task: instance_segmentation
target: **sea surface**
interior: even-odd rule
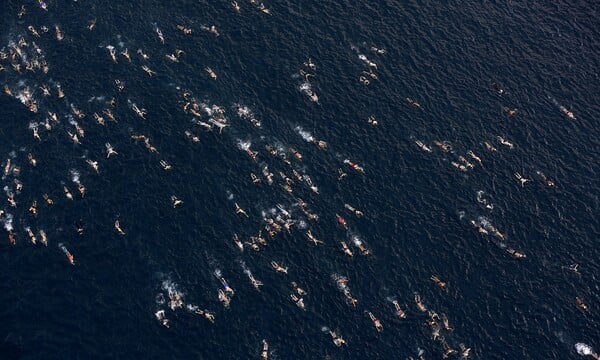
[[[29,45],[20,47],[27,58],[46,59],[50,71],[14,70],[9,59],[1,61],[0,86],[8,85],[13,95],[0,94],[0,160],[3,168],[2,188],[15,196],[16,208],[2,198],[4,229],[0,237],[0,359],[260,359],[263,339],[269,343],[269,359],[377,359],[442,359],[443,343],[458,350],[460,343],[471,348],[471,359],[575,359],[577,341],[600,350],[599,234],[600,136],[600,3],[593,1],[311,1],[265,0],[266,13],[250,1],[240,0],[238,13],[229,1],[183,0],[47,0],[45,11],[37,1],[0,1],[0,48],[9,53],[22,36]],[[296,223],[272,238],[262,231],[269,245],[241,252],[232,240],[235,233],[245,242],[265,226],[264,217],[282,215],[276,204],[287,210]],[[224,108],[228,127],[205,129],[211,115],[195,116],[184,110],[186,90],[196,101]],[[425,322],[429,317],[415,306],[416,293],[428,309],[447,316],[454,331],[443,330],[436,340]],[[215,324],[183,308],[171,310],[165,302],[169,288],[182,294],[184,302],[215,313]],[[220,273],[235,291],[228,310],[218,301],[217,292],[222,286],[215,272]],[[305,312],[290,300],[292,280],[307,291]],[[96,123],[92,114],[102,112],[113,97],[116,122]],[[333,279],[343,275],[358,305],[351,307]],[[46,231],[49,245],[31,243],[26,228]],[[39,109],[31,113],[18,98],[28,87]],[[248,107],[262,126],[237,115],[237,103]],[[86,132],[79,145],[70,140],[75,120]],[[292,169],[309,176],[319,194],[292,176]],[[334,330],[346,340],[348,346],[336,347],[324,327]],[[365,311],[372,311],[381,321],[385,330],[377,333]],[[280,171],[294,180],[292,195],[283,189]],[[133,134],[144,134],[159,153],[151,153]],[[300,197],[319,220],[308,220],[298,203]],[[251,286],[245,268],[264,284],[258,292]],[[407,311],[404,320],[394,315],[393,298]],[[50,110],[60,118],[47,130],[43,125]],[[162,326],[154,314],[163,308],[171,327]],[[499,230],[505,237],[480,234],[477,227]],[[288,267],[288,275],[273,271],[271,260]],[[445,292],[429,279],[434,274],[448,284]],[[343,163],[346,158],[364,167],[364,175]],[[351,259],[342,252],[340,241],[345,241],[355,254]],[[313,245],[305,235],[308,229],[325,244]],[[148,111],[144,120],[132,111],[132,103]],[[348,203],[365,214],[358,218],[343,207]],[[274,175],[272,186],[262,174],[265,164]],[[74,255],[75,265],[69,264],[59,243]],[[433,141],[451,142],[452,151],[443,151]],[[514,248],[527,258],[516,260],[505,250]],[[259,154],[255,162],[243,149],[248,145]],[[361,241],[371,254],[362,256],[355,242]],[[117,218],[126,235],[119,235],[112,226]],[[264,148],[269,143],[280,150],[272,157]],[[86,164],[86,159],[98,161],[98,174]],[[578,296],[590,307],[586,312],[575,304]],[[34,200],[38,202],[37,217],[27,211]],[[106,142],[119,154],[106,158]],[[85,198],[78,194],[76,181],[86,186]],[[348,230],[337,224],[336,213],[345,218]],[[80,119],[73,115],[71,104],[86,114]],[[112,62],[107,46],[115,47],[117,62]],[[165,58],[183,49],[177,63]],[[184,136],[187,130],[200,137],[197,143]],[[320,149],[311,139],[327,141],[327,149]],[[188,36],[175,27],[180,24],[193,30]],[[451,164],[466,165],[461,156],[474,167],[462,170]],[[9,245],[8,229],[16,236],[16,245]],[[157,73],[151,77],[140,68],[143,64]],[[42,84],[50,86],[51,96],[42,95]],[[56,24],[65,36],[60,42],[55,35]],[[73,201],[63,195],[63,186],[70,188]],[[515,172],[531,180],[520,185]],[[249,214],[235,214],[235,202]],[[579,263],[579,275],[565,268]],[[158,161],[167,161],[173,169],[165,171]],[[174,209],[171,195],[184,201]],[[132,62],[118,53],[128,48]],[[117,78],[125,84],[122,92],[114,85]],[[308,84],[318,103],[306,96]],[[420,109],[407,103],[407,97],[419,102]],[[34,167],[27,160],[30,152],[38,162]],[[218,77],[213,80],[204,68],[210,67]],[[56,97],[59,82],[66,97]],[[145,61],[136,52],[138,48],[150,57]],[[511,148],[499,142],[498,136],[513,144]],[[549,187],[540,172],[556,184]],[[55,200],[47,206],[43,193]],[[253,185],[251,172],[262,180]],[[219,35],[206,31],[214,24]],[[482,163],[466,154],[470,149]],[[504,108],[517,109],[510,117]],[[40,141],[31,136],[37,127]],[[15,178],[24,186],[17,192]],[[27,14],[17,16],[23,4]],[[302,153],[301,161],[289,149]]]

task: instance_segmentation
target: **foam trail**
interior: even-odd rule
[[[2,220],[4,227],[7,231],[12,231],[13,229],[13,215],[7,212]]]
[[[294,129],[305,141],[310,142],[314,142],[315,139],[314,138],[309,132],[304,130],[302,127],[298,126]]]
[[[72,181],[76,184],[80,184],[80,173],[76,170],[71,168],[70,173]]]

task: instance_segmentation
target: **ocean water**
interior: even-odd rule
[[[36,58],[48,61],[48,73],[13,68],[10,59],[1,60],[0,85],[7,85],[13,95],[0,94],[0,158],[2,163],[4,191],[15,194],[16,207],[3,200],[5,230],[13,231],[17,245],[1,240],[0,359],[176,358],[225,359],[260,359],[263,338],[269,343],[269,359],[377,359],[442,358],[443,342],[455,349],[465,343],[474,359],[577,359],[574,343],[583,342],[600,350],[597,242],[599,231],[599,81],[600,35],[597,3],[559,1],[544,3],[492,2],[324,1],[264,1],[270,15],[248,1],[239,0],[239,14],[228,1],[47,1],[47,11],[35,1],[0,1],[0,50],[21,49],[13,64]],[[282,231],[259,250],[239,250],[231,239],[235,233],[245,242],[265,226],[264,217],[282,216],[278,203],[297,221],[289,232]],[[209,131],[197,121],[210,124],[210,115],[195,116],[185,109],[184,89],[199,102],[223,107],[229,126]],[[418,292],[427,308],[448,317],[454,331],[442,330],[436,340],[413,299]],[[215,313],[215,324],[183,308],[172,311],[164,301],[169,286],[182,293],[184,302]],[[222,286],[214,272],[220,272],[235,291],[227,310],[218,300],[217,292]],[[293,280],[307,291],[305,312],[290,301]],[[98,125],[91,114],[102,112],[113,97],[115,122]],[[343,275],[358,306],[349,306],[333,277]],[[46,231],[49,246],[30,242],[26,228]],[[50,130],[38,125],[40,140],[34,139],[31,127],[46,120],[48,111],[58,114]],[[39,107],[32,113],[18,99],[28,87]],[[80,145],[72,143],[67,132],[75,133],[74,120],[86,131]],[[348,346],[335,347],[324,326],[343,336]],[[261,126],[237,114],[237,104],[248,107]],[[292,170],[310,176],[318,194],[292,175]],[[282,188],[280,171],[294,180],[292,195]],[[159,153],[150,153],[133,134],[144,134]],[[471,221],[493,232],[490,223],[506,237],[480,234]],[[319,219],[309,220],[297,204],[300,197]],[[376,331],[365,311],[374,313],[385,327],[382,333]],[[397,318],[390,299],[396,299],[406,312],[406,319]],[[245,268],[264,284],[258,292],[250,285]],[[162,308],[171,325],[164,328],[153,314]],[[74,170],[88,191],[82,199],[73,178]],[[264,150],[267,144],[277,147],[290,164]],[[70,265],[58,244],[63,244],[75,257],[75,266]],[[287,275],[273,271],[271,260],[290,268]],[[359,238],[372,254],[363,257],[354,244]],[[351,170],[345,158],[364,166],[365,174]],[[445,292],[429,279],[434,274],[448,284]],[[147,109],[146,120],[134,114],[131,104]],[[306,239],[308,229],[325,244],[316,246]],[[506,252],[510,247],[528,256],[518,261]],[[358,218],[343,207],[347,202],[365,214]],[[265,164],[274,175],[272,186],[261,173]],[[243,143],[259,153],[255,162],[245,153]],[[445,152],[433,142],[450,141],[453,150]],[[351,259],[340,250],[344,240],[355,254]],[[119,154],[106,158],[106,142],[111,143]],[[313,102],[305,92],[307,80],[319,101]],[[306,140],[310,137],[329,143],[325,150]],[[71,103],[87,115],[79,120],[71,112]],[[117,217],[126,234],[118,235],[112,227]],[[336,213],[347,219],[348,231],[337,224]],[[86,165],[86,159],[98,161],[99,174]],[[248,217],[235,214],[235,202],[247,211]],[[183,49],[177,63],[164,57]],[[37,217],[27,211],[35,199],[38,203]],[[577,308],[575,297],[583,299],[590,310]],[[574,112],[575,121],[561,113],[561,106]],[[179,23],[193,30],[188,36],[176,28]],[[107,45],[116,49],[117,63],[111,60]],[[55,84],[60,83],[66,95],[59,100]],[[200,137],[197,143],[185,137],[186,130]],[[474,167],[464,172],[451,163],[466,166],[466,160]],[[170,196],[176,196],[184,202],[174,209]],[[407,104],[406,97],[419,101],[420,109]],[[65,35],[61,42],[55,36],[56,24]],[[71,190],[74,200],[64,197],[63,185]],[[513,144],[513,149],[498,142],[498,135]],[[43,193],[55,199],[51,206],[43,202]],[[577,262],[580,274],[564,270]],[[293,156],[290,147],[302,152],[302,161]],[[521,186],[514,173],[531,180]],[[251,183],[251,172],[262,178],[259,184]],[[170,163],[172,170],[161,169],[160,159]],[[132,62],[118,54],[127,47]],[[42,95],[41,85],[51,88],[51,96]],[[117,78],[125,84],[122,92],[114,85]],[[27,160],[30,152],[38,162],[34,167]],[[219,35],[201,29],[215,25]],[[142,60],[136,49],[141,49],[151,58]],[[507,116],[504,108],[516,109],[516,116]],[[212,80],[205,68],[213,69],[218,79]],[[432,152],[422,150],[415,141],[422,141]],[[376,127],[367,122],[370,115],[379,121]],[[548,187],[539,172],[555,182]],[[165,44],[158,39],[156,27],[164,34]],[[157,72],[148,77],[142,64]],[[96,27],[90,32],[86,26],[96,18]],[[315,70],[303,65],[310,58]],[[348,174],[340,181],[338,168]],[[22,36],[29,45],[16,45]],[[470,149],[482,163],[466,154]],[[363,73],[371,69],[377,80]],[[27,14],[17,16],[23,4]],[[371,81],[362,85],[361,74]],[[24,185],[17,191],[15,178]]]

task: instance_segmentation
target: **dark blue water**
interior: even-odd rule
[[[443,342],[456,349],[462,343],[471,348],[471,359],[577,358],[573,345],[582,341],[600,350],[598,278],[599,186],[598,76],[600,49],[597,3],[589,2],[516,3],[500,2],[421,3],[393,1],[283,1],[266,3],[270,16],[244,0],[238,14],[228,1],[62,1],[49,1],[45,12],[33,1],[10,1],[0,4],[0,48],[8,53],[23,36],[20,75],[9,59],[1,60],[0,83],[12,89],[12,96],[0,94],[0,158],[22,170],[2,177],[6,193],[15,193],[16,208],[3,201],[5,227],[15,234],[17,245],[1,240],[0,359],[124,358],[260,359],[261,341],[267,339],[272,359],[416,359],[421,348],[425,359],[442,358]],[[247,247],[242,254],[231,240],[235,232],[245,241],[265,226],[261,216],[278,204],[286,208],[297,222],[290,233],[283,231],[257,252]],[[184,89],[200,102],[224,107],[229,126],[220,133],[192,123],[193,115],[184,111]],[[215,312],[215,324],[182,308],[173,311],[156,299],[165,282],[175,283],[185,302]],[[447,315],[454,330],[435,339],[412,298],[419,293],[428,309]],[[280,171],[293,178],[292,169],[311,177],[319,195],[295,179],[292,196],[283,189]],[[217,268],[236,291],[227,310],[219,303]],[[331,276],[346,276],[358,306],[349,306]],[[308,291],[303,312],[289,298],[292,280]],[[358,78],[367,67],[358,54],[377,64],[377,78],[365,87]],[[102,112],[113,97],[116,123],[97,124],[91,114]],[[31,123],[43,123],[50,110],[61,120],[49,130],[39,125],[40,142],[32,137]],[[314,75],[308,79],[320,102],[314,103],[301,90],[300,68]],[[494,224],[506,239],[479,234],[469,221]],[[259,129],[235,113],[237,102],[249,107],[262,124]],[[28,86],[40,109],[31,113],[17,98]],[[349,346],[336,348],[322,328],[326,326],[343,335]],[[49,72],[25,70],[24,60],[45,58]],[[31,243],[25,228],[48,233],[48,246]],[[299,136],[298,126],[329,145],[324,151]],[[69,139],[73,119],[86,130],[79,146]],[[283,149],[291,165],[265,151],[267,143]],[[309,221],[296,203],[301,197],[320,220]],[[251,286],[241,262],[264,284],[259,293]],[[131,134],[145,134],[160,154],[151,153]],[[381,319],[385,331],[377,333],[366,314],[367,309]],[[247,141],[259,153],[256,163],[237,145]],[[452,165],[462,155],[475,166],[464,173]],[[75,169],[88,192],[81,198],[71,177]],[[404,320],[395,316],[390,299],[396,298],[408,315]],[[363,257],[351,241],[357,235],[373,255]],[[288,275],[276,273],[269,264],[272,259],[289,267]],[[69,265],[58,244],[63,243],[75,257],[76,266]],[[162,327],[153,314],[163,308],[171,328]],[[146,121],[135,115],[127,101],[147,109]],[[350,169],[342,160],[349,159],[365,167],[364,175]],[[326,244],[317,247],[305,239],[308,229]],[[355,253],[352,259],[342,254],[340,241],[347,242]],[[347,202],[366,214],[358,219],[343,207]],[[260,173],[265,164],[274,175],[271,187]],[[178,49],[185,51],[176,64],[164,57]],[[434,274],[448,283],[444,292],[429,279]],[[119,155],[106,159],[105,142],[113,144]],[[450,141],[453,151],[444,153],[433,141]],[[511,247],[528,256],[516,261],[505,251]],[[70,103],[87,114],[80,120],[71,116]],[[494,209],[488,209],[476,200],[480,189]],[[336,224],[336,212],[348,220],[348,232]],[[112,225],[118,217],[127,235],[117,235]],[[236,202],[248,211],[248,218],[234,214]],[[99,175],[86,164],[85,159],[98,160]],[[578,262],[580,275],[565,270],[564,266]],[[576,296],[588,303],[589,312],[576,307]],[[183,135],[187,129],[201,138],[196,144]],[[164,46],[153,31],[157,25],[166,36]],[[36,218],[27,210],[35,199],[39,204]],[[118,62],[110,60],[108,45],[116,47]],[[204,26],[216,25],[220,36],[201,30]],[[63,41],[55,39],[55,24],[66,34]],[[498,142],[497,135],[515,144],[512,150]],[[194,30],[189,36],[176,29],[179,23]],[[560,105],[574,112],[576,121],[561,113]],[[73,202],[62,195],[65,184],[73,192]],[[302,65],[310,57],[317,67],[313,72]],[[521,187],[515,171],[532,180]],[[290,146],[304,154],[301,161],[292,157]],[[47,83],[53,95],[45,97],[39,87]],[[421,103],[421,110],[407,104],[406,96]],[[158,74],[151,78],[140,67],[145,64]],[[57,97],[57,81],[67,94],[62,100]],[[251,183],[250,172],[262,177],[260,185]],[[122,93],[115,88],[115,78],[126,83]],[[51,207],[42,200],[45,192],[55,200]],[[219,76],[213,81],[204,69],[208,66]],[[135,52],[139,48],[151,57],[146,62]],[[433,150],[423,151],[415,143],[419,139]],[[466,154],[469,149],[481,158],[482,165]],[[507,116],[503,107],[518,109],[514,117]],[[172,165],[170,172],[160,168],[160,159]],[[173,209],[173,194],[185,202]],[[371,114],[378,119],[378,127],[366,122]],[[27,160],[28,152],[38,160],[35,168]],[[131,63],[118,53],[129,48]],[[98,20],[94,31],[86,29],[91,19]],[[26,29],[30,24],[38,30],[40,39]],[[491,84],[496,83],[506,91],[500,96]],[[538,172],[557,184],[548,187]],[[338,167],[349,175],[338,181]],[[370,50],[372,46],[387,50],[383,55]],[[17,17],[22,4],[28,13]],[[485,141],[499,150],[490,153]],[[16,191],[15,177],[24,187]]]

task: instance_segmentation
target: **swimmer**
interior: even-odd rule
[[[65,254],[68,260],[71,265],[75,265],[74,257],[73,256],[62,243],[59,243],[58,246]]]
[[[213,118],[210,118],[209,121],[212,124],[218,127],[219,129],[219,133],[221,133],[224,128],[229,126],[228,124],[217,120]],[[254,160],[256,160],[256,156],[259,154],[256,152],[254,152],[249,149],[248,148],[247,152],[251,157]]]
[[[46,130],[49,131],[53,128],[52,127],[50,123],[48,118],[46,118],[44,123],[43,124]]]
[[[47,246],[48,244],[47,236],[44,230],[39,230],[40,238],[41,243]]]
[[[62,41],[64,39],[64,35],[58,25],[55,25],[55,34],[56,38],[58,41]]]
[[[316,71],[316,64],[313,63],[311,58],[307,58],[309,59],[303,63],[303,65],[313,71]]]
[[[559,106],[560,111],[565,115],[572,120],[576,120],[576,118],[573,112],[566,109],[567,108],[563,106]]]
[[[437,276],[433,275],[430,278],[431,280],[435,282],[437,286],[441,288],[443,290],[447,290],[447,284],[439,279]]]
[[[107,153],[107,158],[110,158],[111,155],[118,155],[118,154],[114,149],[111,144],[107,142],[105,145]]]
[[[295,294],[291,293],[290,296],[291,300],[300,308],[303,310],[305,310],[305,305],[303,299],[298,297]]]
[[[330,329],[325,328],[326,330],[324,331],[328,331],[333,340],[334,344],[338,347],[339,347],[346,344],[345,340],[340,336],[333,331],[329,330]]]
[[[290,150],[293,155],[299,160],[302,160],[302,154],[294,148],[292,147],[291,146]]]
[[[132,110],[140,117],[145,120],[146,119],[145,116],[147,114],[146,109],[142,108],[140,109],[136,104],[132,104]]]
[[[421,301],[421,299],[419,294],[415,294],[414,299],[416,304],[420,311],[425,312],[427,312],[427,308],[425,306]]]
[[[367,256],[371,254],[369,250],[360,242],[356,243],[356,241],[355,240],[355,244],[359,249],[359,250],[363,256]]]
[[[12,230],[9,230],[8,232],[9,240],[9,244],[12,245],[16,245],[16,238],[15,238],[13,233]]]
[[[514,117],[517,113],[517,109],[512,109],[507,107],[503,107],[503,111],[506,112],[509,117]]]
[[[418,109],[421,109],[421,105],[416,101],[412,99],[407,97],[406,100],[410,105]]]
[[[563,268],[571,272],[578,274],[580,274],[579,271],[579,264],[575,263],[567,266],[563,266]]]
[[[420,140],[416,140],[415,143],[423,150],[430,153],[432,152],[432,149],[421,141]]]
[[[67,187],[65,186],[63,186],[63,191],[68,200],[73,200],[73,197],[71,193]]]
[[[57,95],[59,99],[64,98],[65,96],[65,95],[59,82],[58,84],[57,82],[56,86],[58,95]]]
[[[290,186],[294,184],[293,180],[290,178],[284,173],[280,171],[279,173],[281,177],[286,183],[286,184]]]
[[[164,310],[160,310],[155,313],[155,316],[160,323],[167,328],[169,328],[169,320],[166,318]]]
[[[526,255],[511,248],[507,248],[506,251],[508,253],[514,258],[517,259],[522,259],[526,258]]]
[[[327,148],[327,142],[320,140],[313,140],[313,143],[318,146],[318,148],[322,150]]]
[[[42,85],[41,87],[40,85],[40,89],[42,90],[44,96],[50,96],[51,94],[50,90],[47,85]]]
[[[165,42],[165,39],[163,34],[161,30],[157,27],[155,27],[155,31],[158,36],[159,39],[162,45],[163,44],[164,46]]]
[[[96,26],[96,19],[92,19],[88,24],[87,28],[88,28],[89,31],[92,31]]]
[[[492,83],[492,87],[496,92],[499,95],[504,95],[505,93],[504,89],[501,88],[496,82]]]
[[[118,219],[114,221],[114,227],[118,234],[123,235],[125,235],[125,233],[122,229],[120,225],[120,223]]]
[[[171,196],[171,200],[173,208],[175,208],[183,204],[183,201],[179,199],[175,196],[173,196],[175,195]]]
[[[588,310],[589,312],[589,307],[585,303],[582,298],[578,297],[576,297],[575,301],[577,306],[582,310],[587,312]]]
[[[347,164],[353,169],[361,173],[363,173],[365,172],[363,168],[357,164],[347,159],[346,158],[343,162],[346,164]]]
[[[157,74],[155,71],[151,70],[148,66],[144,65],[141,66],[141,67],[148,75],[152,77],[153,76]]]
[[[432,142],[442,150],[442,151],[447,152],[452,150],[452,145],[447,141],[445,141],[441,142],[436,140]]]
[[[231,2],[231,4],[233,7],[235,11],[239,13],[240,11],[240,7],[238,3],[235,0]]]
[[[79,192],[82,198],[85,196],[86,189],[83,184],[79,183],[78,182],[77,187]]]
[[[11,168],[11,159],[9,158],[8,157],[7,162],[4,169],[4,174],[7,175],[8,175]]]
[[[459,346],[461,354],[461,358],[463,359],[467,359],[468,358],[470,354],[471,348],[467,348],[463,343],[460,343]]]
[[[169,60],[173,62],[179,62],[178,58],[175,55],[171,54],[168,54],[164,56]]]
[[[32,128],[33,134],[33,136],[36,140],[41,141],[41,137],[39,136],[39,132],[37,131],[39,131],[37,126],[36,126]]]
[[[14,199],[14,194],[11,192],[9,192],[7,196],[8,196],[7,200],[11,207],[17,207],[17,204],[15,200]]]
[[[241,208],[237,203],[233,204],[235,205],[235,213],[239,215],[243,215],[247,217],[248,218],[249,216],[244,209]]]
[[[367,312],[369,317],[373,323],[374,326],[378,332],[382,332],[383,331],[383,327],[381,321],[374,316],[374,314],[369,311],[365,311]]]
[[[358,58],[361,60],[366,63],[369,67],[373,67],[373,68],[377,69],[377,65],[373,62],[368,59],[365,55],[359,53]]]
[[[386,54],[387,51],[385,49],[381,49],[374,46],[371,46],[370,49],[371,50],[377,53],[378,54]]]
[[[93,116],[97,123],[101,125],[105,125],[105,123],[104,118],[99,115],[96,113],[94,113]]]
[[[138,49],[137,51],[137,55],[138,53],[142,58],[144,60],[148,60],[149,58],[149,56],[148,55],[144,53],[142,49]]]
[[[348,204],[344,204],[344,207],[348,210],[352,212],[358,217],[361,217],[365,214],[361,211],[360,211]]]
[[[395,308],[395,314],[400,318],[405,318],[406,316],[406,315],[404,311],[399,304],[397,300],[393,300],[392,302]]]
[[[93,161],[89,159],[87,159],[86,162],[98,175],[99,171],[98,163],[97,161]]]
[[[158,154],[158,150],[150,143],[150,139],[147,138],[144,140],[145,146],[151,153],[154,153]]]
[[[310,100],[314,102],[319,103],[319,99],[316,93],[314,92],[309,88],[308,88],[303,91],[309,96]]]
[[[268,360],[268,349],[269,347],[267,341],[263,339],[262,341],[263,347],[262,351],[261,352],[261,358],[264,360]],[[237,6],[237,3],[236,4]]]
[[[547,186],[551,187],[555,187],[555,183],[550,179],[543,173],[539,171],[535,172],[541,177],[542,177],[543,181],[545,182]]]
[[[47,194],[43,194],[43,197],[47,204],[49,205],[53,205],[54,203],[53,199]]]
[[[234,291],[228,284],[224,277],[219,277],[220,281],[224,287],[225,292],[230,295],[233,296],[235,292]]]
[[[338,214],[336,214],[336,218],[339,225],[343,227],[346,230],[348,230],[348,226],[345,219]]]
[[[498,136],[496,137],[499,142],[500,143],[510,148],[511,149],[513,149],[514,145],[513,144],[502,137],[500,136]]]
[[[374,115],[373,117],[372,115],[368,117],[367,121],[370,125],[377,126],[378,124],[378,122]]]
[[[251,173],[250,176],[253,184],[257,184],[261,182],[261,179],[257,177],[254,173]]]
[[[109,50],[109,54],[111,58],[114,63],[117,63],[116,51],[114,47],[110,45],[109,44],[106,48]]]
[[[291,217],[291,214],[286,210],[285,209],[281,204],[276,204],[277,209],[286,217]]]
[[[514,175],[517,180],[519,180],[520,183],[523,188],[524,186],[524,185],[528,182],[532,180],[523,177],[519,172],[515,172]]]
[[[246,242],[244,243],[251,247],[254,251],[260,251],[260,249],[259,245],[255,242]]]
[[[124,48],[126,49],[119,53],[124,57],[130,62],[131,62],[131,58],[127,48]]]
[[[300,296],[306,296],[307,294],[307,292],[301,288],[300,288],[296,282],[291,282],[291,284],[295,292]]]
[[[324,244],[324,242],[318,239],[312,234],[311,230],[308,230],[306,233],[306,235],[310,241],[312,241],[315,245]]]
[[[207,30],[211,33],[217,36],[219,36],[220,35],[215,25],[211,25],[209,29]]]
[[[266,146],[265,144],[265,148],[270,155],[275,156],[277,155],[277,149],[271,145],[267,144]]]
[[[368,72],[367,71],[363,71],[362,73],[371,77],[372,79],[377,80],[378,80],[378,77],[370,68]]]
[[[223,304],[225,308],[228,308],[230,304],[230,298],[222,291],[224,290],[219,289],[218,292],[218,298]]]
[[[278,272],[280,272],[286,274],[288,273],[288,269],[287,267],[285,268],[280,265],[276,262],[275,261],[271,261],[271,266]]]
[[[23,17],[26,13],[26,9],[24,5],[21,5],[21,7],[18,13],[18,15],[17,13],[19,19]]]
[[[484,142],[485,147],[486,145],[487,150],[489,150],[491,152],[497,152],[497,149],[493,146],[487,142]]]
[[[192,131],[187,130],[185,132],[184,130],[184,135],[193,142],[200,142],[200,138],[196,135],[191,132]]]
[[[447,358],[455,354],[456,354],[456,350],[452,349],[444,340],[443,345],[444,354],[443,352],[443,358]]]
[[[37,202],[35,199],[32,203],[32,204],[29,209],[29,211],[33,216],[37,216]]]
[[[37,241],[37,239],[35,235],[31,229],[30,227],[25,227],[24,229],[27,233],[30,238],[30,241],[35,245]]]
[[[217,79],[217,75],[216,74],[210,67],[206,67],[205,70],[213,80],[216,80]]]
[[[482,162],[481,158],[476,155],[473,151],[469,150],[467,151],[467,155],[471,156],[473,159],[477,161],[481,164],[482,164]]]
[[[192,34],[192,29],[186,28],[185,26],[181,25],[177,25],[176,28],[181,31],[185,34],[188,35]]]
[[[172,166],[164,160],[160,160],[159,163],[162,168],[166,171],[168,171],[172,169]]]
[[[445,330],[449,331],[453,331],[453,328],[450,326],[449,321],[446,315],[444,314],[442,314],[442,319],[443,325]]]
[[[263,284],[262,282],[254,278],[254,276],[250,273],[248,273],[248,276],[250,280],[252,285],[254,286],[256,290],[260,291],[260,286],[264,285]]]
[[[341,243],[343,252],[350,257],[353,257],[353,253],[348,246],[344,241],[339,242]]]
[[[23,183],[18,180],[19,179],[14,179],[15,187],[16,191],[21,191],[23,187]]]
[[[215,319],[215,315],[209,311],[207,310],[196,310],[196,313],[199,313],[199,311],[203,312],[200,314],[202,315],[208,320],[212,323],[214,323]]]
[[[238,249],[243,252],[244,250],[244,245],[240,240],[240,239],[237,234],[233,234],[233,242],[237,245]]]

